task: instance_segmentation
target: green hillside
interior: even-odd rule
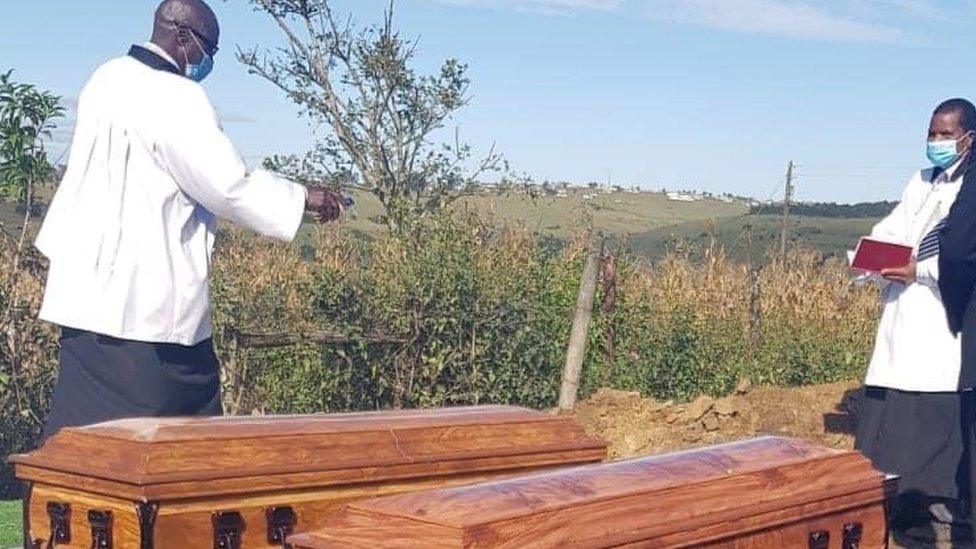
[[[565,197],[549,196],[532,197],[528,195],[515,193],[478,195],[461,200],[454,207],[462,210],[468,208],[490,215],[500,224],[522,222],[531,230],[561,238],[571,235],[590,214],[596,229],[612,235],[626,235],[640,233],[667,226],[692,221],[743,215],[749,211],[744,203],[728,203],[715,199],[705,199],[694,202],[675,202],[658,192],[631,193],[627,192],[604,193],[588,189],[570,189]],[[369,234],[383,229],[377,222],[382,210],[377,200],[370,195],[359,194],[349,223],[355,229]]]
[[[780,242],[782,226],[780,217],[769,215],[739,215],[707,221],[695,221],[657,229],[631,236],[627,241],[628,250],[653,256],[661,254],[677,242],[691,243],[697,246],[707,245],[712,237],[721,243],[732,257],[739,260],[761,260],[769,250],[778,248]],[[793,216],[790,223],[789,240],[790,245],[800,244],[812,247],[829,256],[841,256],[855,245],[859,237],[868,233],[877,219],[847,219]]]

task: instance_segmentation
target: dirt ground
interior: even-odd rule
[[[702,397],[687,405],[642,398],[639,393],[602,389],[578,406],[574,417],[589,433],[608,441],[612,459],[654,454],[766,435],[788,436],[806,439],[837,448],[852,449],[855,420],[850,399],[860,385],[856,381],[798,388],[754,387],[746,381],[742,381],[733,396],[717,399]]]

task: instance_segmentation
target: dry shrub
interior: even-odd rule
[[[37,319],[43,293],[44,266],[39,256],[28,249],[14,261],[16,245],[4,235],[0,234],[0,354],[0,458],[32,449],[43,425],[47,412],[56,372],[58,345],[58,329]],[[12,481],[11,470],[4,462],[0,469],[0,499],[16,494],[16,487]]]
[[[303,259],[297,244],[286,244],[257,236],[227,225],[221,233],[215,256],[211,286],[214,315],[215,341],[224,370],[224,394],[225,410],[229,413],[244,413],[263,409],[263,398],[256,381],[270,355],[266,352],[250,352],[246,349],[238,349],[231,330],[245,333],[275,333],[308,332],[320,327],[315,290],[324,273],[353,270],[355,266],[355,250],[349,237],[331,227],[319,227],[313,237],[317,252],[314,260]],[[303,352],[315,354],[314,349],[306,348]]]
[[[660,398],[688,399],[702,393],[725,394],[743,377],[762,384],[797,385],[858,378],[872,346],[878,310],[877,293],[870,288],[853,287],[847,267],[837,261],[824,261],[818,253],[807,249],[791,250],[785,258],[773,254],[761,269],[729,261],[722,249],[713,244],[703,252],[701,261],[693,261],[690,254],[673,251],[653,266],[629,265],[618,284],[619,304],[612,323],[619,340],[613,366],[616,385]]]

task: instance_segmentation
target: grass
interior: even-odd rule
[[[630,193],[626,192],[602,193],[588,189],[571,189],[566,197],[529,196],[524,194],[479,195],[462,199],[454,207],[458,209],[473,209],[483,213],[490,213],[499,224],[523,222],[529,230],[558,238],[566,238],[575,233],[581,221],[588,215],[592,216],[594,228],[610,235],[622,236],[691,221],[721,218],[746,214],[748,207],[740,203],[726,203],[711,199],[688,203],[670,201],[660,192]],[[373,195],[355,194],[356,204],[351,217],[345,222],[354,230],[368,234],[374,234],[383,230],[383,226],[376,223],[383,209]]]
[[[14,547],[18,547],[22,545],[22,507],[20,501],[10,501],[8,502],[0,502],[0,547],[5,548]]]

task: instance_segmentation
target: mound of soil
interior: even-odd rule
[[[860,385],[856,381],[796,388],[766,387],[753,387],[746,381],[742,381],[733,396],[715,399],[705,396],[686,404],[663,402],[641,397],[640,393],[602,389],[577,406],[573,416],[590,434],[608,441],[611,459],[663,453],[693,447],[711,445],[765,435],[775,435],[802,438],[833,447],[849,449],[853,447],[853,434],[856,423],[852,398]]]

